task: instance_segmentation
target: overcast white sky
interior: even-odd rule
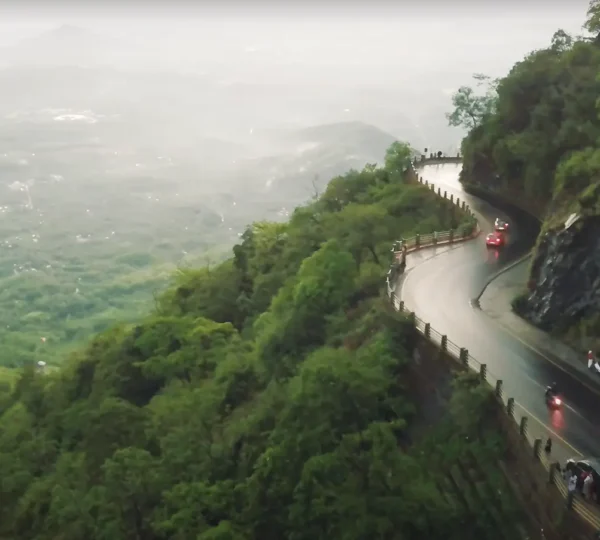
[[[328,0],[293,3],[284,8],[276,1],[262,3],[249,0],[245,3],[223,0],[219,5],[199,2],[195,8],[190,7],[191,2],[106,2],[36,2],[0,0],[0,44],[7,45],[65,23],[82,26],[110,35],[115,35],[162,49],[175,51],[192,47],[200,57],[208,42],[218,41],[223,47],[275,50],[279,47],[298,50],[309,63],[359,65],[367,61],[384,65],[449,64],[457,68],[501,75],[530,50],[546,46],[555,30],[561,28],[573,33],[580,33],[588,4],[588,0],[509,0],[467,1],[459,4],[434,0],[418,2],[413,7],[405,0],[391,7],[392,2],[362,4]],[[210,47],[204,54],[214,56],[218,53]]]
[[[409,122],[430,132],[423,142],[442,129],[429,117],[438,116],[440,127],[446,123],[442,113],[451,106],[450,97],[458,86],[472,84],[471,74],[479,72],[496,77],[503,76],[530,51],[548,46],[554,32],[560,28],[574,34],[581,34],[589,0],[475,0],[463,1],[423,0],[410,3],[406,0],[321,0],[287,1],[285,9],[274,0],[222,0],[218,5],[208,0],[185,1],[103,0],[82,0],[75,2],[0,0],[0,46],[9,46],[67,23],[116,39],[98,40],[102,65],[112,65],[124,69],[187,71],[208,76],[220,84],[239,83],[264,85],[257,90],[243,90],[237,95],[225,109],[214,115],[213,124],[204,119],[206,130],[219,128],[225,119],[246,115],[239,123],[249,130],[259,121],[251,115],[259,102],[265,102],[260,117],[263,127],[282,123],[357,120],[370,122],[397,135]],[[86,46],[72,46],[86,41],[87,34],[69,42],[60,38],[34,43],[28,58],[52,66],[62,53],[81,52],[85,60]],[[440,145],[451,135],[440,134]],[[146,96],[148,108],[154,98]],[[0,50],[10,60],[10,51]],[[39,61],[45,51],[47,62]],[[238,131],[237,124],[226,129]]]

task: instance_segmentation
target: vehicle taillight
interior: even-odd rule
[[[559,398],[555,398],[554,402],[556,405],[560,405],[561,404],[561,400]]]

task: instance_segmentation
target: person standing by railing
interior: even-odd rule
[[[567,506],[568,508],[572,508],[572,507],[577,485],[577,475],[573,474],[572,474],[568,480],[568,487]]]
[[[587,500],[591,500],[592,496],[592,488],[593,478],[592,474],[588,472],[584,479],[583,483],[582,492],[583,495]]]

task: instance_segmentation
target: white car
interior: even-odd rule
[[[495,230],[500,232],[504,232],[508,230],[510,225],[506,222],[498,218],[496,218],[494,225]]]

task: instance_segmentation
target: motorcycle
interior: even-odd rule
[[[554,410],[560,409],[562,405],[562,400],[559,396],[555,395],[546,395],[546,405],[550,408]]]

